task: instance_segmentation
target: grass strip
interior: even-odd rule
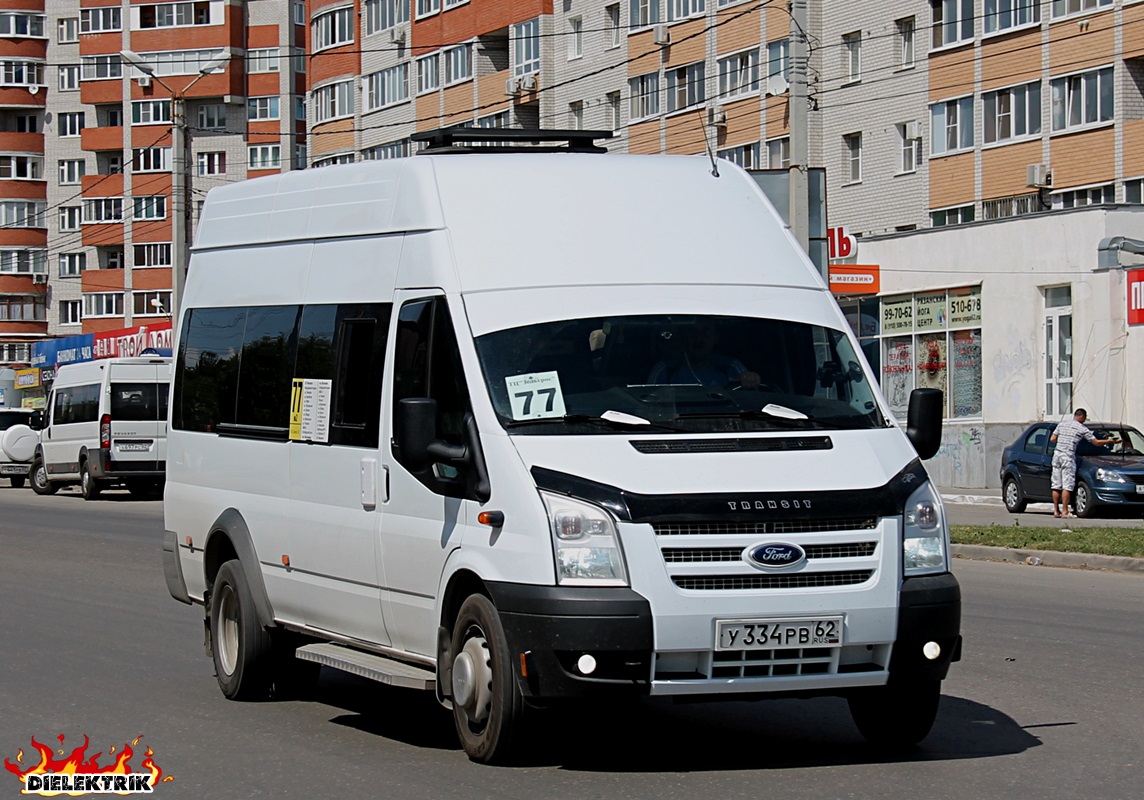
[[[1033,527],[991,524],[987,525],[952,525],[950,529],[952,542],[956,544],[979,545],[1016,549],[1027,549],[1134,557],[1144,557],[1144,526],[1136,528],[1112,527],[1077,527],[1070,530],[1058,527]]]

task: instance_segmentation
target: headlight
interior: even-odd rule
[[[611,515],[599,506],[542,491],[541,496],[547,509],[554,549],[558,585],[628,586],[624,560],[617,529]]]
[[[944,508],[940,497],[934,490],[931,482],[927,482],[912,493],[905,506],[903,536],[903,568],[906,575],[946,572],[948,568],[948,531],[944,515]]]
[[[1095,474],[1097,480],[1106,482],[1123,483],[1127,483],[1128,482],[1123,475],[1113,470],[1098,468]]]

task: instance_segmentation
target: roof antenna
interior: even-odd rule
[[[696,112],[701,118],[701,129],[703,132],[705,147],[711,162],[712,168],[711,174],[716,178],[720,177],[719,175],[716,158],[712,152],[707,135],[707,128],[706,123],[703,117],[702,109],[696,106]]]

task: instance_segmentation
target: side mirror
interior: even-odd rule
[[[908,408],[906,434],[921,459],[925,460],[933,457],[940,448],[943,410],[943,391],[936,389],[914,389],[910,395]]]
[[[30,415],[28,423],[28,427],[37,431],[43,430],[45,426],[45,422],[44,415],[42,411],[37,410]]]
[[[439,439],[436,432],[437,402],[430,398],[407,398],[399,401],[396,415],[394,436],[400,460],[414,473],[423,472],[435,464],[444,464],[466,474],[464,479],[472,497],[481,502],[487,501],[491,496],[490,482],[475,420],[469,411],[463,421],[465,445],[455,445]]]

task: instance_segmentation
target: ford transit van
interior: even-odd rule
[[[106,359],[62,365],[57,370],[45,411],[33,415],[32,426],[41,430],[31,467],[32,487],[37,494],[54,494],[61,486],[79,484],[84,500],[96,500],[103,488],[124,487],[140,497],[160,497],[165,477],[167,415],[171,365],[170,357],[139,357]]]
[[[203,606],[218,683],[228,698],[262,698],[306,686],[319,664],[435,694],[452,712],[463,749],[477,762],[509,760],[520,741],[524,707],[659,696],[700,700],[827,695],[846,698],[857,726],[873,741],[902,747],[924,738],[935,719],[942,681],[960,654],[960,602],[942,501],[923,465],[940,441],[941,392],[919,390],[904,428],[893,416],[856,339],[824,282],[752,178],[733,164],[700,157],[601,155],[588,132],[450,131],[425,134],[431,147],[415,157],[287,173],[212,189],[205,202],[178,324],[168,443],[164,565],[171,596]],[[548,142],[564,135],[567,147],[465,149],[458,140],[497,136]]]

